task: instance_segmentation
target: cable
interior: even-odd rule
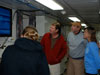
[[[6,48],[5,44],[9,37],[7,37],[0,48],[3,49],[5,46]]]
[[[44,12],[45,14],[50,14],[51,16],[54,16],[54,17],[59,18],[59,17],[44,10],[43,10],[34,6],[32,4],[28,3],[28,1],[25,0],[23,1],[23,0],[15,0],[28,6],[28,7],[33,8],[35,10]],[[25,1],[26,1],[26,2]]]

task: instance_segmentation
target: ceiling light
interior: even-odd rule
[[[66,11],[63,10],[63,11],[60,12],[64,15],[65,13],[66,15]]]
[[[82,22],[81,26],[86,27],[87,27],[87,25],[83,23]]]
[[[63,10],[63,7],[62,7],[53,0],[35,0],[38,2],[44,5],[53,10]]]
[[[100,15],[100,11],[99,9],[99,13]]]
[[[78,21],[76,22],[81,22],[79,21],[81,20],[76,17],[68,17],[69,19],[75,22]]]

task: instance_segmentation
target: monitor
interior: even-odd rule
[[[12,34],[12,10],[8,8],[0,6],[0,37],[3,37],[1,36],[5,37],[4,36],[7,37],[11,36]]]

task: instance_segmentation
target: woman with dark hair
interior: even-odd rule
[[[2,56],[1,65],[1,73],[0,75],[50,75],[47,61],[46,60],[45,53],[44,55],[43,49],[39,42],[37,41],[39,36],[38,37],[38,33],[36,29],[32,27],[28,26],[23,30],[21,37],[22,38],[17,39],[14,44],[15,45],[8,46],[5,50]]]
[[[88,43],[85,50],[85,57],[84,61],[85,65],[86,75],[97,75],[98,73],[99,68],[100,70],[100,62],[99,49],[97,43],[96,36],[96,32],[94,28],[92,27],[87,27],[85,30],[84,34],[84,38],[88,40]]]

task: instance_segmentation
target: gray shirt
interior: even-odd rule
[[[76,35],[72,32],[69,32],[67,39],[67,41],[69,48],[69,56],[73,58],[79,58],[84,57],[84,53],[87,42],[88,41],[83,38],[83,33],[81,31],[80,33]]]

